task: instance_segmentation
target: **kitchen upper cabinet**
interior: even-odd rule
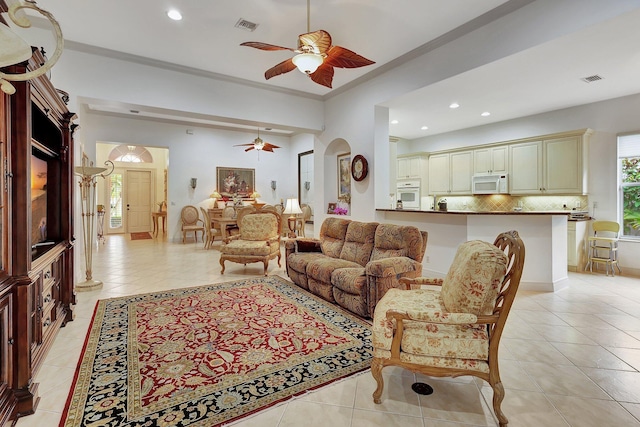
[[[426,178],[423,174],[426,170],[427,164],[425,156],[419,155],[418,156],[402,157],[398,157],[397,162],[397,179],[409,179]]]
[[[528,142],[520,143],[510,145],[509,149],[510,177],[510,194],[539,194],[542,190],[542,170],[543,158],[542,141],[532,141]]]
[[[471,194],[471,179],[473,172],[473,151],[460,151],[447,153],[436,154],[429,156],[429,194],[443,195],[446,194]]]
[[[553,139],[544,141],[545,162],[544,175],[544,191],[547,193],[557,193],[568,194],[583,193],[583,181],[582,138],[578,136]]]
[[[474,174],[502,174],[508,172],[508,145],[503,146],[487,147],[473,150],[473,156]]]
[[[442,154],[434,154],[429,157],[429,177],[428,181],[429,187],[429,194],[448,194],[450,187],[449,188],[450,165],[450,157],[449,153],[444,153]]]
[[[583,160],[585,143],[590,131],[577,135],[576,134],[546,139],[539,141],[532,141],[513,144],[509,146],[510,160],[510,194],[583,194],[586,190],[586,171]]]

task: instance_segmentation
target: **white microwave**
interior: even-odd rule
[[[472,178],[472,194],[508,194],[508,174],[493,174],[491,175],[474,175]]]

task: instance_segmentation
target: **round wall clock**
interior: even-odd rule
[[[368,163],[366,159],[361,155],[356,155],[353,159],[351,169],[352,176],[355,181],[361,181],[367,176],[368,172]]]

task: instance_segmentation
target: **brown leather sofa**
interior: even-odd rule
[[[372,317],[377,303],[389,288],[402,287],[397,280],[402,277],[420,277],[422,270],[422,263],[427,241],[427,232],[412,226],[405,226],[354,221],[346,219],[330,217],[323,222],[318,239],[302,238],[285,241],[287,272],[291,280],[299,286],[362,317]]]

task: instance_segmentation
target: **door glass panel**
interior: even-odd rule
[[[122,201],[123,179],[123,173],[114,173],[109,176],[110,186],[110,197],[109,222],[109,227],[113,229],[122,227],[123,204]]]

